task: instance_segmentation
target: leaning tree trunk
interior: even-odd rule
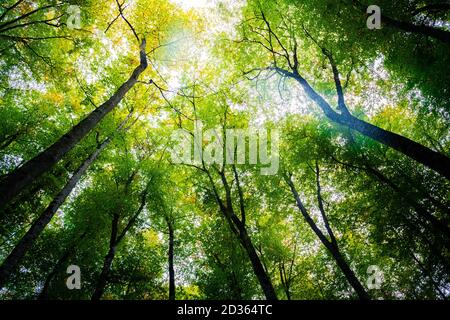
[[[297,70],[290,72],[286,70],[278,68],[273,68],[277,71],[286,76],[293,78],[301,85],[308,97],[316,103],[323,112],[327,118],[350,129],[357,131],[366,136],[398,151],[437,172],[448,179],[450,179],[450,158],[445,155],[434,151],[418,143],[400,135],[386,130],[359,119],[353,116],[349,113],[338,113],[311,87],[307,80],[302,77]]]
[[[111,235],[110,239],[108,252],[104,259],[102,270],[96,285],[93,295],[91,296],[91,300],[100,300],[104,292],[104,290],[107,284],[109,275],[113,261],[115,257],[117,247],[122,241],[126,235],[129,230],[135,223],[140,214],[143,210],[146,204],[146,200],[151,180],[150,181],[141,195],[141,203],[137,211],[131,218],[123,229],[119,235],[119,221],[120,217],[119,213],[114,214],[112,224]],[[132,183],[129,179],[127,183]],[[129,187],[127,185],[126,189]]]
[[[332,241],[329,241],[318,227],[305,208],[295,187],[294,184],[290,178],[287,178],[286,181],[290,188],[296,202],[298,208],[302,214],[305,220],[322,243],[328,250],[333,257],[336,263],[343,273],[349,283],[353,288],[361,300],[369,300],[370,296],[360,282],[340,252],[337,243],[334,238],[332,234],[329,235],[332,236]]]
[[[32,182],[43,174],[51,169],[57,162],[89,133],[103,118],[115,108],[128,92],[137,82],[140,75],[147,67],[147,60],[145,50],[146,42],[144,38],[140,47],[140,65],[135,68],[130,78],[124,83],[119,88],[113,95],[113,96],[92,112],[84,119],[52,145],[32,159],[6,176],[0,185],[0,209],[5,206],[17,195]]]
[[[94,292],[91,298],[91,300],[100,300],[106,286],[109,274],[115,254],[116,250],[116,246],[111,246],[109,249],[108,253],[105,257],[103,267]]]
[[[417,25],[410,22],[403,21],[397,20],[388,16],[381,14],[381,23],[389,27],[396,28],[404,31],[410,33],[418,34],[436,39],[441,41],[445,43],[450,43],[450,33],[442,29],[424,25]],[[368,6],[364,5],[357,0],[353,0],[353,3],[365,14]],[[440,7],[445,10],[449,10],[448,4],[444,4]]]
[[[39,300],[47,300],[48,298],[48,293],[50,286],[51,283],[54,278],[63,265],[65,263],[66,263],[69,258],[73,253],[77,245],[84,239],[87,234],[86,230],[70,247],[66,249],[66,250],[59,260],[57,262],[51,271],[47,276],[43,287],[37,298]]]
[[[341,115],[335,117],[335,121],[352,129],[361,133],[366,136],[384,144],[402,153],[432,169],[449,179],[450,179],[450,159],[446,156],[430,149],[418,143],[400,135],[383,129],[350,115]]]
[[[347,262],[342,255],[338,247],[334,245],[328,245],[327,247],[330,253],[331,253],[337,264],[345,276],[347,280],[357,293],[361,300],[369,300],[370,296],[369,295]]]
[[[250,259],[254,273],[255,273],[265,295],[267,300],[277,300],[277,297],[271,281],[268,275],[263,266],[259,257],[247,232],[245,228],[240,228],[239,233],[239,237],[240,241],[247,253]]]
[[[232,231],[237,237],[248,256],[252,265],[253,270],[258,280],[267,300],[277,300],[277,297],[271,281],[259,257],[247,232],[245,222],[245,207],[243,202],[242,193],[240,189],[239,179],[235,167],[234,170],[235,177],[239,192],[239,198],[241,214],[241,219],[239,219],[234,211],[232,203],[230,187],[223,171],[220,173],[222,182],[225,189],[226,199],[226,206],[223,202],[218,193],[210,173],[205,169],[214,192],[215,198],[221,213],[228,223]]]
[[[108,137],[78,168],[61,191],[57,194],[53,200],[45,210],[33,224],[5,260],[0,267],[0,288],[4,286],[10,274],[15,270],[19,263],[50,221],[59,208],[64,202],[89,167],[96,159],[103,149],[112,141]]]

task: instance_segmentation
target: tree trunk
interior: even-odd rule
[[[308,224],[323,244],[328,250],[332,255],[336,262],[338,266],[344,274],[346,278],[349,283],[353,288],[361,300],[370,300],[370,297],[349,266],[340,252],[338,246],[334,242],[330,242],[325,236],[308,213],[302,202],[298,193],[291,178],[286,178],[286,182],[287,182],[290,188],[296,202],[297,206]]]
[[[236,274],[234,270],[231,270],[230,283],[230,288],[232,292],[232,300],[242,300],[242,290],[239,282],[236,276]]]
[[[446,156],[440,153],[434,151],[416,142],[397,134],[383,129],[352,116],[347,116],[339,115],[337,122],[359,132],[368,137],[394,149],[427,166],[449,179],[450,179],[450,159]]]
[[[146,43],[144,38],[140,47],[140,65],[135,68],[130,78],[120,86],[113,96],[92,112],[84,119],[52,145],[32,159],[6,176],[0,185],[0,209],[5,206],[16,196],[33,181],[52,168],[57,162],[89,133],[104,117],[116,107],[126,94],[137,82],[140,75],[147,67],[147,61],[145,51],[145,47]]]
[[[107,254],[104,259],[103,267],[93,294],[90,300],[99,300],[102,296],[107,283],[113,260],[115,256],[117,246],[119,245],[126,235],[129,230],[134,224],[145,206],[149,187],[151,180],[150,181],[141,195],[141,203],[137,211],[130,219],[127,224],[119,234],[119,224],[120,214],[115,212],[112,223],[111,234],[109,245],[109,249]],[[127,182],[126,189],[128,189],[129,184],[134,176],[136,172],[133,172]]]
[[[247,253],[251,262],[255,274],[259,282],[267,300],[277,300],[276,294],[270,279],[264,268],[258,255],[247,232],[245,222],[245,207],[243,203],[243,198],[239,197],[241,212],[241,219],[238,218],[234,211],[232,203],[232,197],[230,187],[225,176],[224,171],[219,172],[223,186],[225,190],[226,202],[226,206],[220,196],[210,173],[204,166],[202,171],[206,173],[210,182],[217,203],[221,213],[227,222],[231,230],[238,238],[241,244]],[[240,189],[239,180],[235,167],[233,169],[238,187]],[[240,196],[243,194],[239,191]]]
[[[115,246],[111,246],[109,249],[108,253],[105,257],[103,267],[94,292],[91,298],[91,300],[100,300],[101,296],[102,296],[107,283],[108,278],[112,263],[115,256],[116,248]]]
[[[396,20],[383,14],[381,16],[381,21],[384,25],[402,30],[411,33],[418,34],[433,38],[441,41],[445,43],[450,43],[450,33],[442,29],[434,27],[423,25],[416,25],[410,22]],[[436,7],[428,6],[428,8],[420,9],[416,10],[413,14],[416,14],[425,9],[436,9],[449,10],[449,4],[438,4]],[[353,0],[353,2],[365,15],[368,7],[356,0]]]
[[[107,283],[108,278],[112,263],[115,256],[117,244],[119,223],[120,215],[116,212],[113,216],[111,227],[111,233],[110,237],[108,253],[104,258],[104,261],[101,273],[98,280],[93,294],[90,300],[100,300],[101,296],[102,296]]]
[[[290,279],[288,279],[286,275],[286,271],[284,266],[284,262],[281,262],[279,266],[279,269],[280,279],[283,286],[283,288],[285,292],[287,300],[291,300],[290,287]]]
[[[16,141],[20,135],[20,131],[12,135],[1,141],[0,145],[0,149],[3,150],[9,147],[12,143]]]
[[[74,251],[77,245],[84,239],[87,234],[86,230],[78,239],[78,240],[69,247],[62,256],[57,262],[50,273],[47,275],[43,288],[39,294],[40,295],[36,298],[39,300],[47,300],[48,298],[48,291],[50,287],[51,282],[61,268],[64,263],[66,263],[69,258]]]
[[[393,180],[384,175],[382,172],[375,168],[371,167],[367,160],[364,159],[364,163],[362,167],[356,166],[340,161],[332,156],[333,160],[342,165],[349,168],[364,170],[370,176],[375,178],[380,182],[390,187],[393,191],[397,193],[400,198],[417,213],[419,220],[417,221],[421,226],[430,227],[426,222],[428,221],[434,229],[445,237],[444,241],[448,244],[449,236],[449,230],[444,221],[439,220],[428,211],[425,206],[419,203],[418,199],[415,195],[408,192],[404,192],[400,187],[395,184]],[[441,256],[438,252],[437,248],[429,242],[429,238],[425,238],[418,228],[416,222],[410,222],[410,217],[403,213],[402,216],[409,227],[415,230],[425,241],[430,247],[434,254],[439,257],[444,264],[448,264]],[[446,207],[433,198],[418,186],[416,184],[416,187],[420,193],[425,193],[425,197],[437,207],[446,212],[449,210]]]
[[[386,25],[390,27],[394,27],[410,33],[419,34],[439,40],[445,43],[450,43],[450,33],[442,29],[437,28],[424,25],[416,25],[409,22],[399,21],[384,15],[381,15],[381,22]]]
[[[450,158],[444,155],[434,151],[420,144],[400,135],[383,129],[359,119],[349,114],[343,113],[341,114],[334,111],[325,99],[321,97],[297,71],[290,72],[283,69],[275,68],[279,72],[296,80],[302,87],[309,98],[315,102],[324,113],[326,117],[332,121],[359,132],[364,135],[370,138],[394,149],[404,154],[428,167],[442,175],[450,180]]]
[[[360,282],[353,271],[349,266],[347,262],[342,255],[339,250],[337,246],[332,245],[327,247],[334,258],[337,264],[341,270],[344,274],[347,280],[356,292],[361,300],[370,300],[370,296]]]
[[[365,167],[368,172],[373,175],[377,178],[382,182],[386,184],[398,194],[405,199],[408,203],[424,221],[428,221],[436,231],[442,233],[445,238],[447,243],[450,239],[450,230],[448,226],[443,222],[430,213],[427,209],[408,193],[401,190],[395,183],[385,176],[379,171],[366,164]]]
[[[259,257],[245,228],[239,228],[239,233],[240,241],[247,253],[250,259],[252,266],[254,272],[261,286],[267,300],[277,300],[277,297],[271,281],[263,266]]]
[[[174,262],[174,233],[173,226],[171,222],[168,222],[169,234],[169,248],[168,252],[169,274],[169,300],[175,300],[175,283]]]
[[[2,264],[0,267],[0,288],[4,286],[11,272],[13,272],[32,245],[42,232],[59,208],[64,202],[89,167],[96,159],[102,150],[112,141],[108,138],[80,165],[61,191],[57,194],[53,200],[45,210],[33,224],[27,232],[22,238]]]

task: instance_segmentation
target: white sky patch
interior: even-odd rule
[[[9,84],[10,88],[22,90],[34,90],[42,92],[46,92],[46,87],[44,83],[40,83],[35,80],[32,76],[31,72],[27,69],[20,69],[17,67],[13,67],[9,74]]]
[[[251,124],[257,127],[264,126],[265,122],[270,121],[277,122],[292,114],[311,114],[315,109],[310,107],[312,104],[306,96],[304,92],[299,85],[292,81],[290,81],[285,85],[279,82],[280,80],[280,76],[276,75],[270,79],[258,81],[258,86],[250,87],[250,100],[252,101],[249,106],[253,115],[251,120]]]
[[[0,174],[6,174],[10,172],[16,168],[23,162],[23,158],[19,155],[9,154],[5,154],[0,160]]]
[[[160,127],[161,123],[169,119],[170,113],[166,111],[159,111],[158,114],[150,114],[146,116],[147,119],[150,126],[150,127],[155,128],[156,128]]]
[[[103,46],[103,50],[100,51],[100,54],[106,55],[106,57],[100,57],[92,47],[86,56],[81,57],[77,60],[76,65],[79,71],[88,84],[91,84],[97,82],[103,73],[104,75],[103,68],[110,66],[115,61],[128,52],[130,46],[125,36],[118,41],[114,41],[109,38],[102,31],[98,30],[96,31],[95,36],[100,42]],[[101,68],[98,70],[92,70],[91,67],[92,64],[99,66],[99,64],[95,61],[101,61]]]
[[[213,7],[214,5],[214,1],[212,0],[170,0],[174,3],[180,6],[185,10],[188,10],[194,8],[202,8]]]
[[[384,57],[381,55],[374,60],[368,67],[370,71],[371,77],[371,81],[365,81],[365,88],[359,96],[352,95],[351,93],[345,95],[346,102],[350,109],[357,106],[362,106],[366,114],[370,117],[374,116],[390,105],[395,105],[397,99],[398,99],[396,91],[391,91],[387,93],[382,90],[376,82],[385,82],[390,81],[390,75],[384,66]],[[360,76],[356,75],[357,79]]]

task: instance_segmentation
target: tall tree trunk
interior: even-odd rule
[[[33,181],[44,173],[48,171],[68,152],[76,145],[110,112],[116,107],[126,94],[137,82],[140,75],[147,67],[147,60],[145,50],[146,42],[144,38],[140,47],[140,65],[135,68],[130,78],[124,83],[119,88],[113,95],[113,96],[92,112],[84,119],[52,145],[32,159],[6,176],[0,185],[0,209],[5,206],[16,196]]]
[[[228,223],[232,231],[238,238],[241,244],[247,253],[252,265],[253,270],[258,280],[267,300],[277,300],[277,297],[271,281],[265,269],[247,232],[245,222],[246,221],[245,208],[244,204],[238,176],[235,167],[233,167],[234,175],[239,191],[239,199],[241,214],[241,219],[236,215],[233,208],[230,187],[223,171],[219,172],[226,196],[226,206],[220,197],[211,175],[208,170],[204,167],[203,170],[208,176],[210,182],[215,196],[216,201],[222,214]]]
[[[341,270],[344,274],[347,280],[357,293],[361,300],[368,300],[371,298],[367,292],[345,259],[342,255],[339,249],[336,245],[331,244],[327,247],[330,252],[334,258],[337,264]]]
[[[169,300],[175,300],[175,283],[174,262],[174,232],[173,225],[171,221],[167,221],[168,225],[169,233],[169,244],[168,257],[168,261],[169,267],[168,265],[169,273]]]
[[[11,272],[13,272],[32,245],[42,232],[46,226],[77,184],[89,167],[96,159],[103,149],[112,141],[108,137],[103,143],[99,145],[95,151],[81,164],[60,192],[55,197],[46,209],[32,225],[2,264],[0,267],[0,288],[4,286]]]
[[[441,233],[445,238],[446,243],[448,244],[450,239],[450,231],[449,227],[445,223],[438,219],[433,215],[421,204],[412,197],[408,192],[404,192],[392,181],[388,177],[384,176],[381,172],[367,164],[366,163],[365,167],[368,172],[378,178],[382,182],[386,184],[398,194],[406,200],[407,202],[416,212],[423,220],[429,222],[436,231]]]
[[[77,241],[72,244],[65,252],[57,262],[49,274],[47,275],[43,288],[39,294],[37,298],[39,300],[47,300],[48,298],[48,291],[50,287],[51,282],[63,265],[65,263],[66,263],[69,258],[73,253],[77,245],[84,239],[87,234],[86,230],[77,240]]]
[[[396,150],[423,164],[428,167],[444,176],[448,179],[450,179],[450,158],[442,154],[432,150],[416,142],[397,134],[383,129],[359,119],[351,115],[340,115],[333,120],[339,123],[361,133],[362,134]]]
[[[111,233],[108,252],[104,259],[102,270],[98,280],[93,294],[90,300],[98,300],[102,297],[103,293],[108,281],[109,274],[111,269],[112,263],[115,257],[117,247],[121,242],[124,238],[129,230],[134,224],[145,206],[149,188],[151,179],[141,195],[141,203],[138,209],[135,214],[131,217],[127,224],[119,234],[119,225],[120,213],[115,213],[113,217],[112,224]],[[135,173],[133,172],[127,182],[126,189],[128,189],[128,186],[131,180]]]
[[[239,237],[240,241],[247,253],[250,259],[252,266],[254,272],[261,286],[267,300],[277,300],[277,297],[271,281],[263,266],[259,257],[247,232],[246,229],[241,227],[239,230]]]
[[[285,267],[284,265],[284,261],[279,264],[279,269],[280,279],[283,286],[283,288],[285,292],[287,300],[291,300],[290,287],[290,279],[287,278],[286,273]]]
[[[416,25],[412,23],[396,20],[392,18],[382,14],[381,18],[381,22],[386,25],[390,27],[394,27],[410,33],[419,34],[439,40],[445,43],[450,43],[450,32],[434,27],[423,25]]]
[[[402,30],[411,33],[418,34],[433,38],[441,41],[445,43],[450,43],[450,32],[434,27],[423,25],[416,25],[410,22],[403,21],[397,20],[388,16],[381,14],[381,21],[384,25]],[[356,0],[353,0],[353,3],[365,14],[368,6],[365,5]],[[441,4],[434,7],[436,9],[449,10],[449,4]],[[430,6],[429,9],[433,9],[433,6]],[[415,11],[419,14],[418,10]]]
[[[350,285],[351,285],[361,300],[367,300],[371,299],[369,295],[347,263],[342,255],[339,250],[337,243],[331,233],[332,241],[329,241],[318,227],[312,218],[307,211],[303,204],[291,178],[286,176],[286,182],[288,183],[297,205],[304,218],[313,231],[328,250],[345,276]]]
[[[236,276],[236,274],[234,270],[232,268],[231,272],[230,281],[229,279],[230,286],[232,293],[232,300],[242,300],[242,290],[239,282]]]
[[[97,282],[94,292],[90,300],[99,300],[103,294],[104,290],[106,286],[109,274],[113,260],[115,256],[117,245],[118,232],[120,215],[117,211],[113,217],[111,228],[111,232],[108,251],[104,258],[102,270]]]
[[[227,265],[221,261],[219,256],[217,254],[213,254],[214,260],[216,264],[220,267],[223,273],[227,275],[228,283],[231,293],[231,300],[242,300],[242,290],[241,288],[235,272],[232,265]],[[231,267],[231,271],[228,271],[229,267]],[[233,252],[235,251],[232,248]]]
[[[284,75],[293,78],[301,85],[308,97],[316,103],[328,119],[360,133],[370,138],[396,150],[437,172],[448,179],[450,179],[450,158],[445,155],[434,151],[418,143],[400,135],[383,129],[352,116],[349,112],[337,113],[310,85],[298,72],[298,70],[289,71],[276,67],[268,69],[274,69]]]
[[[104,292],[107,282],[110,270],[111,270],[112,263],[115,256],[116,248],[115,246],[111,246],[106,256],[105,256],[101,274],[100,275],[94,292],[91,298],[91,300],[100,300]]]
[[[445,237],[444,242],[448,248],[448,242],[450,238],[448,228],[443,221],[439,220],[428,211],[418,200],[414,195],[404,191],[391,179],[383,174],[382,172],[377,169],[372,167],[365,158],[361,167],[344,162],[337,159],[333,156],[331,157],[334,161],[348,168],[362,170],[366,171],[367,174],[375,178],[380,182],[388,186],[409,206],[414,209],[419,219],[417,223],[425,227],[431,227],[426,223],[429,222],[434,229]],[[405,214],[401,214],[407,224],[411,228],[421,236],[430,247],[433,252],[445,265],[449,263],[438,253],[440,251],[430,242],[429,238],[425,238],[418,228],[418,224],[415,222],[410,222],[411,217]],[[431,201],[436,201],[432,203],[447,213],[448,209],[445,206],[439,203],[428,195],[424,195]],[[424,192],[419,189],[419,192]],[[417,185],[416,188],[420,188]]]

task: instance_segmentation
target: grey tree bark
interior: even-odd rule
[[[120,86],[116,92],[105,102],[93,111],[84,119],[52,145],[38,155],[27,162],[6,176],[0,184],[0,209],[4,207],[16,196],[22,191],[32,182],[44,173],[48,171],[58,162],[62,159],[64,155],[72,149],[76,145],[109,113],[117,106],[131,88],[138,82],[138,78],[147,67],[148,63],[145,51],[146,43],[145,38],[140,45],[140,65],[135,68],[130,78]]]

